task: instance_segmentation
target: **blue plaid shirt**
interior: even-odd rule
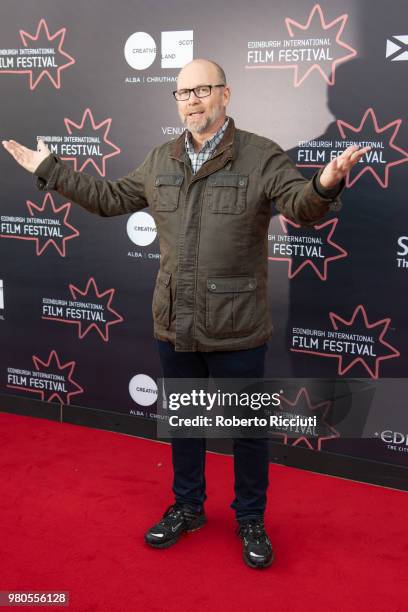
[[[190,158],[193,174],[197,173],[203,164],[205,162],[210,158],[221,141],[223,137],[228,124],[228,117],[222,126],[215,134],[215,135],[206,141],[201,149],[197,154],[195,151],[190,132],[186,129],[185,136],[185,148]]]

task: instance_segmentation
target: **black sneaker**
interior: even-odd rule
[[[240,522],[237,531],[237,535],[243,540],[243,557],[244,561],[249,567],[257,569],[269,567],[272,563],[274,559],[274,555],[271,543],[265,530],[263,518],[238,521]]]
[[[161,520],[147,531],[145,535],[145,542],[149,545],[156,548],[166,548],[176,543],[184,532],[191,532],[197,530],[205,524],[206,520],[203,508],[200,512],[193,512],[189,506],[176,503],[168,507]]]

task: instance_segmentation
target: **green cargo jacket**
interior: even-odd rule
[[[194,176],[184,144],[184,135],[152,150],[140,167],[118,181],[102,180],[76,171],[52,154],[36,169],[38,189],[55,190],[93,213],[110,216],[132,213],[148,206],[157,226],[161,257],[153,298],[154,337],[171,341],[177,351],[211,351],[249,349],[260,345],[270,338],[273,329],[267,295],[268,259],[268,229],[271,216],[271,200],[284,216],[304,226],[312,226],[330,210],[339,210],[341,205],[337,197],[343,186],[330,191],[323,189],[319,182],[320,171],[309,181],[302,176],[282,149],[274,141],[236,128],[231,117],[224,138],[213,155]]]

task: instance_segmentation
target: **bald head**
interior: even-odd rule
[[[201,83],[202,85],[205,82],[209,84],[226,84],[226,76],[224,71],[218,63],[205,59],[195,59],[184,66],[178,76],[177,85],[178,89],[188,87],[182,83],[187,79],[197,77],[202,74],[208,80]]]

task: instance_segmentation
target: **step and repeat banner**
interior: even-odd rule
[[[270,302],[275,330],[267,355],[267,375],[274,378],[403,379],[408,375],[408,198],[408,4],[393,0],[392,7],[379,0],[326,0],[316,3],[306,0],[232,0],[197,3],[180,0],[142,2],[119,0],[114,7],[106,0],[64,3],[3,0],[0,36],[1,137],[35,148],[39,136],[70,166],[100,178],[116,179],[139,165],[151,148],[182,133],[172,93],[180,67],[194,58],[209,58],[224,66],[233,94],[229,113],[240,127],[273,139],[283,147],[307,178],[353,142],[373,146],[347,178],[342,209],[308,230],[273,212],[269,233]],[[47,401],[155,419],[159,363],[153,336],[151,300],[160,257],[155,224],[148,211],[107,219],[92,215],[54,192],[38,192],[34,179],[1,149],[0,271],[1,393]],[[342,430],[342,421],[330,419],[330,405],[300,383],[283,410],[324,415],[328,431],[288,430],[276,438],[285,445],[303,446],[317,453],[336,453],[399,465],[408,465],[407,410],[405,394],[371,406],[352,405],[364,421],[361,440]]]

